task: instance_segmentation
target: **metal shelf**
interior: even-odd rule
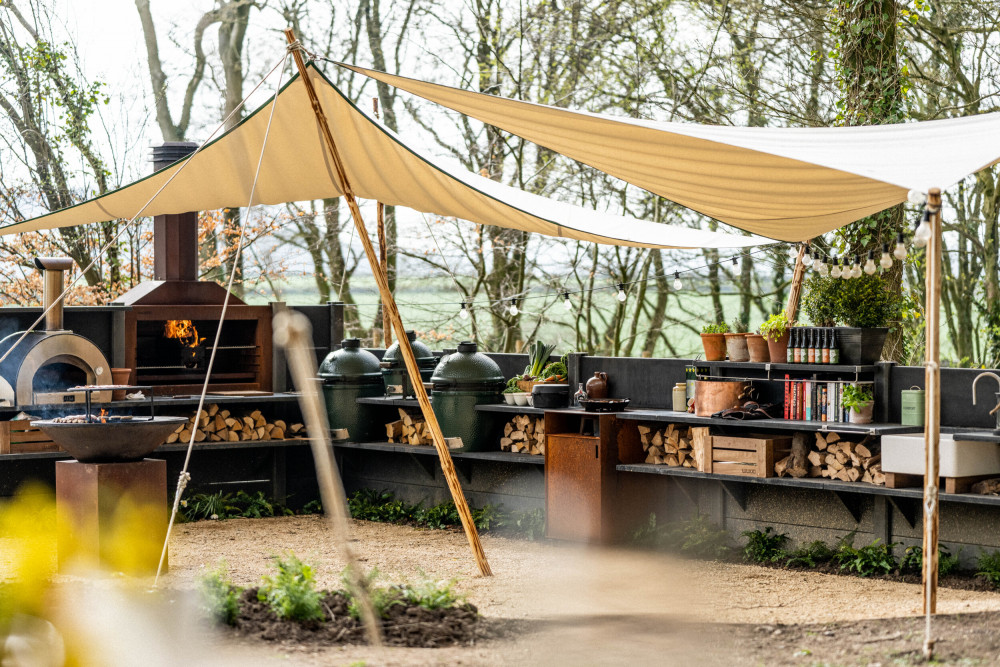
[[[357,398],[356,403],[369,405],[373,405],[385,407],[419,407],[419,401],[415,398],[405,398],[393,396],[387,396],[383,397],[365,397]]]
[[[476,411],[485,412],[493,412],[515,414],[527,414],[542,415],[547,409],[537,408],[530,406],[512,406],[504,403],[502,404],[487,404],[477,405],[475,408]]]
[[[877,435],[914,433],[923,432],[923,427],[889,423],[854,424],[847,422],[823,422],[796,420],[775,419],[733,420],[709,417],[701,417],[688,413],[654,409],[631,409],[617,414],[619,419],[630,420],[680,423],[704,426],[739,427],[745,430],[789,430],[823,432],[829,432]]]
[[[430,456],[437,456],[437,451],[433,446],[425,445],[411,445],[383,442],[353,443],[347,442],[334,442],[333,446],[340,449],[351,450],[377,451]],[[544,465],[545,456],[496,451],[469,452],[451,451],[451,456],[456,459],[473,460],[481,460],[499,462]]]

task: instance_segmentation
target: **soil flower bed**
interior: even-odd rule
[[[279,641],[322,646],[362,644],[367,643],[363,625],[350,614],[350,600],[340,592],[321,592],[321,603],[325,616],[323,621],[298,621],[279,618],[264,601],[258,600],[258,588],[243,590],[240,599],[240,612],[234,623],[234,632],[243,636],[251,636],[270,641]],[[479,616],[475,605],[464,603],[446,608],[432,609],[398,600],[387,608],[382,619],[382,631],[386,645],[422,648],[434,648],[450,646],[467,646],[473,644],[479,634]]]

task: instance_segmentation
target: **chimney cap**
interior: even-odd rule
[[[40,270],[58,270],[63,271],[72,269],[74,262],[71,258],[65,257],[34,257],[34,265]]]

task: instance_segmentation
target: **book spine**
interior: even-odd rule
[[[784,419],[788,420],[790,419],[791,397],[791,391],[790,374],[785,374],[784,393],[784,405],[783,409],[784,413]]]
[[[811,421],[812,417],[812,406],[811,381],[804,381],[804,402],[805,406],[804,413],[804,419],[807,421]]]
[[[813,421],[820,421],[820,411],[821,413],[819,390],[819,383],[814,379],[812,382],[812,392],[813,414]]]

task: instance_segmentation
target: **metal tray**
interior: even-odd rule
[[[599,412],[604,413],[624,411],[630,403],[630,399],[623,399],[608,398],[604,399],[580,399],[579,402],[586,412]]]

